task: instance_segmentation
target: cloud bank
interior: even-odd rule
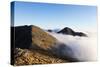
[[[69,51],[66,49],[69,49],[65,47],[62,52],[62,54],[63,54],[66,55],[64,54],[68,55],[69,52],[70,56],[71,56],[78,59],[78,60],[83,61],[96,61],[97,59],[97,33],[95,32],[89,32],[87,33],[88,37],[84,37],[74,36],[69,35],[59,34],[53,32],[49,32],[49,34],[53,36],[57,39],[58,39],[59,42],[63,43],[67,46],[70,47],[73,53],[71,55],[70,49]],[[58,48],[60,48],[59,46]],[[60,52],[60,49],[59,50]]]

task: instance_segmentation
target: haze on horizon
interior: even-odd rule
[[[12,3],[16,4],[14,6],[14,26],[25,25],[35,25],[45,29],[49,29],[62,28],[67,27],[79,29],[94,29],[94,31],[97,27],[97,7],[95,6],[78,5],[60,4],[56,4],[44,3],[28,2],[22,2],[16,1]]]

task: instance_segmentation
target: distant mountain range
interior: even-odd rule
[[[70,28],[68,27],[67,27],[63,28],[63,29],[59,31],[55,30],[57,31],[53,30],[50,29],[46,31],[50,32],[61,33],[66,35],[79,36],[87,37],[87,36],[85,33],[81,32],[76,32]]]

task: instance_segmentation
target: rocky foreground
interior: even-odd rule
[[[67,62],[67,61],[56,57],[50,53],[49,53],[45,51],[36,50],[32,50],[24,49],[16,48],[15,51],[15,57],[14,55],[15,60],[15,64],[13,65],[27,65],[32,64],[30,65],[35,64],[49,64],[54,63],[52,64],[57,63],[63,63]]]

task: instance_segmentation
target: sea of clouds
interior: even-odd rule
[[[59,42],[63,43],[67,46],[70,47],[73,53],[71,54],[70,50],[66,50],[69,49],[65,47],[62,52],[62,54],[66,55],[64,54],[68,55],[68,51],[70,54],[70,56],[74,56],[74,58],[76,58],[81,61],[96,61],[97,59],[97,32],[84,32],[86,33],[88,37],[82,37],[69,35],[54,33],[56,32],[49,32],[49,34],[55,37]],[[60,48],[59,46],[58,48]]]

